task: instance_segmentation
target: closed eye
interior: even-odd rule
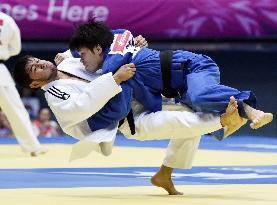
[[[39,59],[38,59],[34,61],[36,62],[35,63],[31,68],[31,73],[35,73],[37,71],[37,67],[39,64]]]

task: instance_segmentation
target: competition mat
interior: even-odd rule
[[[159,168],[165,155],[165,147],[169,141],[151,141],[143,142],[125,139],[122,135],[118,135],[112,155],[108,157],[101,156],[94,152],[84,159],[69,162],[71,147],[75,140],[66,136],[54,138],[40,138],[41,142],[49,148],[49,152],[39,157],[31,157],[25,153],[22,153],[15,139],[9,138],[0,138],[0,204],[14,205],[37,204],[41,205],[86,204],[114,205],[119,204],[162,204],[217,205],[215,204],[234,205],[240,204],[245,205],[277,205],[277,137],[253,136],[232,136],[223,141],[219,142],[208,136],[202,138],[198,152],[195,159],[193,168],[189,170],[174,169],[173,179],[178,191],[184,192],[184,196],[170,196],[162,189],[151,185],[150,178]]]

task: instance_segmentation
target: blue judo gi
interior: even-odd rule
[[[247,118],[243,108],[243,101],[255,109],[256,105],[256,98],[251,91],[242,91],[220,84],[220,73],[219,68],[213,60],[207,56],[193,53],[187,51],[177,50],[173,52],[171,66],[171,88],[177,91],[179,94],[175,99],[190,106],[193,110],[198,111],[212,113],[224,113],[231,96],[235,97],[238,103],[239,109],[240,116]],[[102,68],[103,73],[114,72],[121,66],[128,63],[134,63],[136,67],[136,73],[133,78],[127,81],[123,87],[123,91],[120,95],[125,97],[115,97],[101,110],[89,119],[94,122],[95,128],[91,127],[93,130],[103,128],[107,125],[119,120],[126,116],[130,108],[130,103],[132,95],[137,100],[148,110],[153,112],[161,110],[162,106],[162,101],[163,83],[160,59],[160,52],[152,49],[144,48],[136,51],[136,49],[122,53],[115,53],[113,45],[104,51],[104,60]],[[127,30],[120,29],[114,31],[115,36],[126,34]],[[127,48],[134,47],[134,41],[130,38],[125,43]],[[121,100],[125,100],[124,104]],[[118,108],[124,105],[123,108]]]
[[[197,111],[213,113],[223,113],[227,106],[231,96],[234,96],[238,102],[240,115],[243,117],[247,118],[243,108],[242,103],[245,102],[252,107],[256,108],[256,98],[251,91],[242,91],[220,84],[220,73],[219,68],[213,60],[207,56],[186,51],[178,50],[173,51],[171,66],[171,87],[180,94],[176,97],[179,101],[188,105],[194,110]],[[151,111],[156,111],[161,110],[162,103],[161,98],[161,94],[163,90],[163,84],[161,67],[160,62],[160,51],[158,51],[146,48],[141,48],[133,58],[131,51],[124,55],[118,54],[111,54],[111,48],[105,51],[104,56],[104,62],[102,67],[103,73],[114,72],[121,66],[127,63],[134,63],[136,67],[136,73],[134,77],[128,81],[129,85],[133,88],[134,98],[144,105],[145,108]],[[126,32],[126,30],[116,30],[116,32]],[[187,64],[186,69],[182,66]]]

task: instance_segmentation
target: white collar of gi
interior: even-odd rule
[[[102,71],[103,70],[99,70],[94,73],[87,71],[84,66],[80,61],[80,58],[67,58],[61,62],[57,67],[58,70],[61,71],[65,72],[80,78],[84,79],[88,81],[92,81],[99,77],[101,75]]]
[[[76,84],[80,85],[81,83],[86,84],[88,83],[83,81],[72,79],[57,79],[59,80],[55,80],[48,83],[41,87],[42,90],[46,91],[53,86],[55,86],[63,84],[63,85],[66,84]]]

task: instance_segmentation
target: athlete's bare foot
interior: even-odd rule
[[[183,195],[183,193],[176,190],[172,181],[171,176],[173,169],[174,168],[167,167],[163,165],[162,165],[160,169],[151,179],[151,183],[155,186],[161,187],[167,191],[169,195]]]
[[[256,129],[260,128],[269,123],[273,120],[273,114],[271,113],[266,113],[260,110],[255,109],[244,103],[243,102],[243,106],[248,118],[253,122],[250,125],[250,126],[252,129]]]
[[[238,109],[237,110],[238,106],[237,103],[234,97],[232,96],[231,95],[229,103],[224,114],[221,115],[220,121],[224,129],[224,138],[225,138],[233,133],[245,124],[246,124],[247,120],[239,116]]]

